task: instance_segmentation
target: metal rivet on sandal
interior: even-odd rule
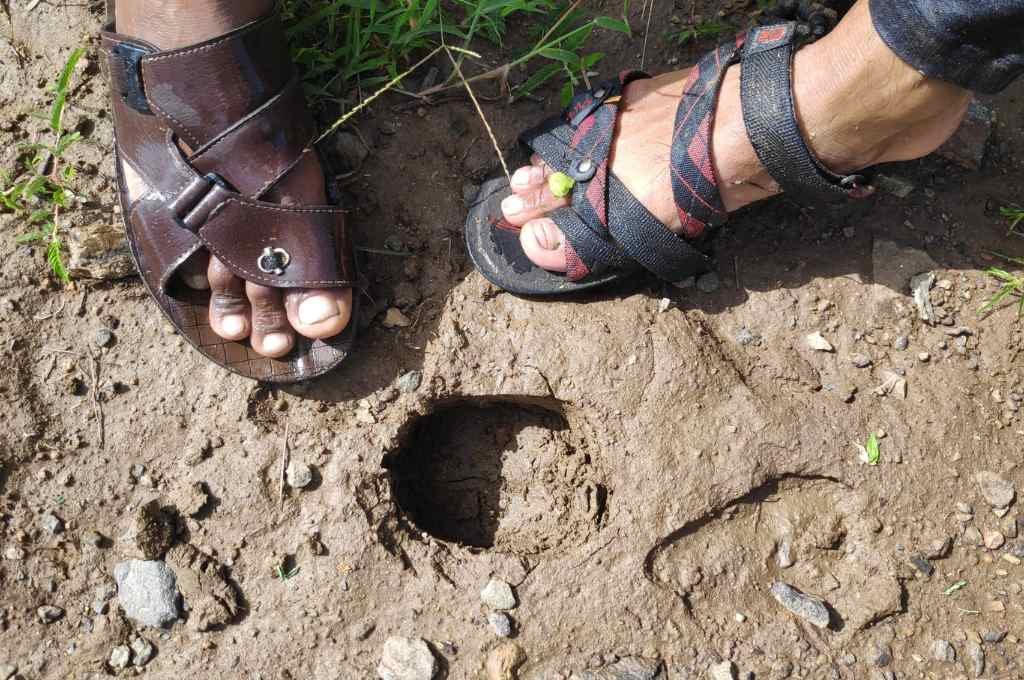
[[[582,159],[574,162],[571,166],[568,174],[577,181],[588,181],[595,175],[598,166],[590,159]]]
[[[290,261],[290,256],[284,249],[267,247],[262,252],[257,261],[257,266],[262,272],[279,276],[283,275],[285,269],[288,265]]]

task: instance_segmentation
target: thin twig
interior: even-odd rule
[[[644,37],[640,66],[640,70],[643,70],[645,64],[649,33],[650,33],[651,17],[653,17],[655,0],[650,0],[650,8],[647,16],[647,20]]]
[[[286,419],[285,424],[285,431],[282,446],[282,464],[280,476],[279,497],[279,504],[283,507],[284,499],[284,495],[286,480],[286,472],[289,454],[289,447],[288,443],[289,439],[290,421]]]
[[[488,122],[469,84],[464,77],[460,67],[448,48],[444,47],[445,52],[450,60],[455,70],[463,84],[470,98],[478,113],[491,140],[504,172],[511,185],[511,175],[509,171],[505,160],[501,152],[500,147]]]

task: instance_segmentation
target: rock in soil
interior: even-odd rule
[[[934,660],[946,663],[953,663],[956,659],[956,654],[955,650],[949,641],[938,639],[933,642],[931,648],[931,655]]]
[[[490,608],[499,611],[510,610],[516,608],[516,599],[511,587],[509,584],[497,579],[491,579],[481,592],[481,601]]]
[[[421,639],[393,637],[385,641],[381,660],[377,668],[377,674],[381,680],[432,680],[438,671],[438,663],[426,642]]]
[[[485,671],[487,680],[517,680],[517,670],[526,661],[526,654],[518,644],[511,642],[507,642],[489,652],[485,664]]]
[[[771,587],[771,592],[777,601],[794,614],[820,628],[824,628],[828,626],[830,619],[829,610],[822,600],[802,593],[786,583],[775,581]]]
[[[154,644],[143,638],[139,637],[134,639],[130,645],[133,657],[133,662],[136,667],[143,667],[151,660],[155,652]]]
[[[1015,498],[1015,487],[1012,481],[1007,480],[990,471],[982,471],[975,474],[975,479],[984,498],[994,508],[1007,508]]]
[[[289,486],[296,489],[301,489],[310,485],[313,480],[313,472],[311,467],[303,461],[299,460],[292,460],[289,464],[286,471],[286,479]]]
[[[824,337],[821,333],[817,331],[806,336],[806,341],[809,347],[817,351],[826,352],[833,352],[835,347],[827,340]]]
[[[64,527],[64,524],[63,520],[51,512],[46,512],[41,519],[41,524],[45,530],[52,534],[57,534],[63,531]]]
[[[59,620],[63,617],[65,612],[62,608],[51,605],[44,605],[37,608],[37,615],[40,621],[45,624],[53,623]]]
[[[414,370],[403,374],[397,381],[397,385],[400,392],[405,393],[410,393],[416,391],[419,387],[422,380],[422,371]]]
[[[969,660],[971,669],[975,677],[979,677],[984,673],[985,667],[985,657],[983,648],[979,643],[972,641],[968,641],[965,648],[967,659]]]
[[[124,237],[123,227],[119,224],[114,225],[112,220],[77,226],[66,231],[69,256],[67,268],[72,278],[85,278],[109,280],[127,277],[136,273],[129,249]]]
[[[493,612],[488,617],[488,621],[491,628],[498,637],[509,638],[513,636],[513,623],[511,618],[506,614],[499,612]]]
[[[724,661],[710,667],[708,673],[710,680],[736,680],[735,667],[733,663],[729,661]]]
[[[131,662],[131,651],[127,645],[119,645],[112,649],[108,662],[111,669],[116,673],[123,670],[129,666]]]
[[[178,619],[178,592],[176,575],[163,561],[129,560],[114,566],[114,577],[118,586],[118,597],[119,603],[128,618],[144,626],[161,627],[171,624]]]
[[[977,170],[982,167],[996,123],[996,114],[992,109],[973,98],[965,117],[959,128],[935,153],[969,170]]]
[[[569,680],[660,680],[664,678],[662,661],[635,657],[626,657],[597,670],[591,670],[574,673]]]

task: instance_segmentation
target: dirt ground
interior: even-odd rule
[[[983,169],[970,171],[936,157],[882,169],[915,187],[904,199],[884,190],[870,202],[833,209],[804,209],[780,199],[736,215],[717,244],[718,285],[666,290],[651,280],[576,301],[536,302],[501,293],[472,271],[461,241],[466,199],[495,161],[472,106],[460,99],[420,108],[395,94],[357,122],[371,149],[357,176],[341,183],[364,244],[376,251],[362,254],[369,276],[357,352],[339,371],[313,384],[282,390],[263,388],[209,364],[172,332],[134,277],[57,286],[47,273],[41,248],[13,244],[23,225],[0,214],[0,504],[0,678],[81,678],[114,676],[111,652],[141,636],[156,647],[146,666],[119,671],[157,678],[374,678],[385,640],[397,635],[427,640],[445,678],[500,677],[484,669],[495,649],[518,645],[525,657],[518,678],[705,678],[711,665],[732,660],[740,678],[974,678],[1000,678],[1024,678],[1024,536],[1018,539],[1018,505],[992,508],[977,474],[988,471],[1024,491],[1023,325],[1008,308],[982,319],[976,309],[996,289],[984,273],[997,252],[1021,255],[1024,241],[1008,237],[997,207],[1024,198],[1024,82],[985,101],[1000,119]],[[10,22],[0,12],[0,168],[13,169],[17,145],[41,129],[30,113],[46,107],[46,86],[76,44],[90,47],[68,118],[87,137],[73,155],[88,202],[71,216],[70,240],[100,239],[117,223],[105,85],[96,56],[101,3],[13,2]],[[115,564],[138,555],[136,515],[153,499],[176,515],[176,546],[168,555],[188,610],[167,630],[143,628],[125,617],[117,600],[97,607],[97,589],[111,588]],[[511,144],[518,129],[557,109],[556,98],[485,106],[501,144]],[[492,576],[513,585],[517,602],[512,643],[494,636],[479,592]],[[768,590],[776,579],[825,600],[830,626],[820,629],[786,611]],[[605,74],[638,65],[642,37],[600,35]],[[677,50],[655,29],[647,50],[651,72],[693,61],[698,49]],[[921,321],[907,282],[928,270],[936,324]],[[281,482],[285,458],[311,465],[313,481],[300,491]],[[79,273],[125,268],[116,238]],[[880,465],[864,465],[856,447],[874,431],[880,438]],[[629,657],[648,674],[585,675]],[[381,322],[388,307],[402,308],[412,325],[390,329]],[[654,27],[690,10],[658,2]],[[805,339],[819,331],[835,351],[815,351]],[[95,342],[104,328],[114,334],[108,347]]]

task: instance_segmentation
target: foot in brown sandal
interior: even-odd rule
[[[351,254],[341,214],[327,206],[322,171],[317,156],[307,150],[313,131],[270,1],[240,3],[221,0],[141,0],[116,4],[116,33],[103,36],[110,61],[122,191],[129,238],[145,282],[174,324],[209,358],[249,377],[284,382],[310,378],[329,370],[345,356],[353,334],[348,326],[353,311]]]

